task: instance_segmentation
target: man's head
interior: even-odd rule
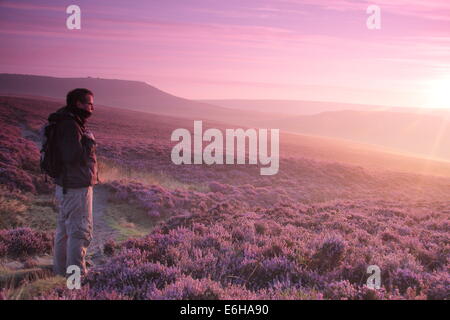
[[[71,107],[75,107],[79,109],[84,110],[86,115],[87,116],[91,115],[94,109],[94,107],[93,102],[94,104],[93,94],[90,90],[83,88],[78,88],[73,90],[68,93],[66,98],[67,106]]]

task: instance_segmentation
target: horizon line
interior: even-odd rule
[[[375,104],[351,102],[331,100],[324,99],[322,100],[300,99],[302,98],[294,99],[270,98],[225,98],[221,97],[209,98],[190,98],[167,91],[146,81],[130,79],[110,78],[105,78],[97,76],[60,76],[25,73],[20,73],[0,72],[0,75],[15,75],[24,76],[45,77],[59,79],[90,79],[116,81],[125,81],[142,83],[168,94],[180,98],[192,101],[202,102],[214,100],[219,101],[258,101],[262,101],[300,102],[325,103],[347,104],[353,106],[381,107],[384,108],[405,108],[403,109],[411,108],[427,110],[450,110],[450,107],[437,107],[415,106],[387,105],[389,104]],[[311,86],[324,87],[326,86],[314,85],[308,85]],[[344,88],[358,90],[355,88],[345,87]]]

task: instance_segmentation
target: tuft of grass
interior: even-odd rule
[[[115,203],[109,205],[106,210],[105,217],[109,226],[118,232],[117,238],[113,240],[121,241],[126,240],[131,237],[139,237],[147,235],[153,229],[157,222],[157,220],[148,216],[146,211],[134,205],[126,204],[119,204]]]
[[[54,202],[53,195],[39,195],[25,194],[10,192],[4,189],[0,189],[0,229],[9,229],[21,227],[28,227],[42,231],[48,231],[54,229],[56,226],[56,214],[57,210]]]
[[[285,289],[280,292],[280,297],[283,299],[305,300],[317,300],[321,298],[321,294],[317,290],[313,289],[308,292],[301,291],[303,290],[287,288],[289,289]]]
[[[24,225],[26,222],[25,212],[29,207],[21,200],[16,198],[12,195],[4,194],[0,194],[0,229],[6,229],[19,227]]]
[[[43,279],[39,279],[33,282],[25,283],[18,287],[14,289],[7,289],[5,295],[7,300],[32,300],[51,292],[53,290],[57,288],[64,287],[66,283],[66,279],[61,276],[55,276]]]
[[[35,197],[28,208],[26,212],[27,221],[26,226],[37,230],[46,231],[54,231],[56,227],[57,211],[53,198],[53,196],[47,195],[40,195]]]
[[[2,267],[0,270],[0,287],[7,288],[9,292],[14,289],[20,288],[25,283],[36,281],[40,279],[47,278],[52,274],[52,270],[48,268],[32,268],[16,270],[10,270],[6,268]]]
[[[172,189],[189,190],[201,192],[209,192],[209,186],[205,185],[187,184],[179,181],[162,171],[149,171],[135,168],[128,166],[122,166],[107,160],[103,159],[99,161],[99,177],[102,182],[108,182],[120,180],[140,182],[141,183],[149,185],[159,185],[166,188]]]

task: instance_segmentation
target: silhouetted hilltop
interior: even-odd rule
[[[252,111],[238,111],[186,99],[169,94],[146,83],[137,81],[94,78],[61,78],[45,76],[14,74],[0,74],[0,94],[37,96],[64,99],[68,91],[78,87],[84,87],[93,91],[95,95],[95,104],[122,108],[187,118],[196,118],[216,120],[234,123],[251,123],[258,118],[267,116],[265,114]]]

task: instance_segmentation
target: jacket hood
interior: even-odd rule
[[[86,119],[83,118],[76,114],[70,107],[66,106],[59,108],[56,112],[55,112],[49,115],[48,120],[50,122],[57,122],[61,120],[69,119],[73,119],[79,123],[80,125],[84,126]]]

